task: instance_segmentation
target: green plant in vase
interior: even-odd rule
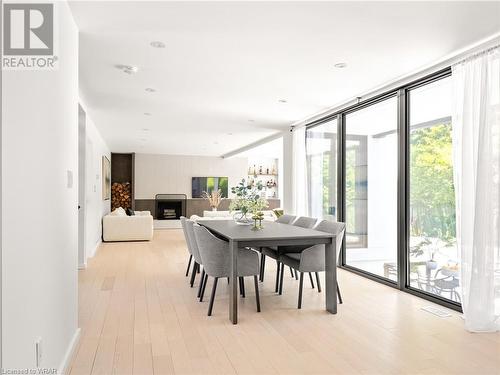
[[[262,219],[254,219],[254,216],[261,217],[263,218],[262,210],[268,207],[268,203],[265,198],[264,187],[260,181],[253,185],[248,184],[243,178],[242,181],[235,187],[231,187],[231,192],[236,196],[231,202],[229,209],[235,213],[233,217],[238,224],[250,225],[253,218],[255,223],[254,227],[257,227],[256,222],[259,221],[260,225],[258,226],[262,227],[261,223]],[[252,219],[248,218],[248,214],[252,214]],[[259,213],[262,215],[255,215]]]

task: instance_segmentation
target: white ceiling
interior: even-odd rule
[[[87,109],[112,151],[176,154],[221,155],[287,128],[291,123],[438,60],[446,55],[500,31],[500,2],[456,2],[202,2],[147,2],[117,1],[105,2],[71,1],[71,7],[80,32],[80,80],[81,90]],[[138,73],[129,76],[115,68],[116,63],[139,67]],[[150,41],[161,41],[167,46],[162,49],[151,48]],[[347,62],[347,69],[337,69],[332,66],[339,62]],[[146,86],[158,90],[153,93],[145,92]]]

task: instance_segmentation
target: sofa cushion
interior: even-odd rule
[[[119,207],[110,213],[111,216],[127,216],[126,212],[122,207]]]
[[[204,210],[203,213],[203,217],[207,218],[210,217],[231,217],[230,211],[214,211]]]

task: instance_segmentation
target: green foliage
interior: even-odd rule
[[[229,208],[232,211],[240,211],[245,214],[249,212],[254,214],[263,210],[268,207],[268,202],[264,195],[264,188],[262,182],[258,181],[254,187],[246,183],[245,179],[241,179],[243,180],[235,187],[231,187],[231,192],[236,195],[236,198],[231,201]]]
[[[416,236],[437,237],[448,241],[455,237],[455,200],[453,180],[452,151],[451,124],[443,124],[415,130],[411,133],[410,140],[411,151],[410,156],[410,225],[411,235]]]

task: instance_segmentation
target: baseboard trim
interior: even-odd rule
[[[89,254],[88,258],[91,258],[95,256],[97,252],[99,247],[102,243],[102,240],[101,240],[97,242],[95,246],[92,250],[91,254]]]
[[[78,264],[78,270],[83,270],[87,268],[87,264],[86,262],[82,264]]]
[[[60,375],[64,375],[68,372],[69,368],[69,364],[70,365],[73,358],[76,353],[76,349],[77,349],[81,334],[81,328],[77,328],[72,338],[64,356],[63,360],[60,365],[57,374]]]

